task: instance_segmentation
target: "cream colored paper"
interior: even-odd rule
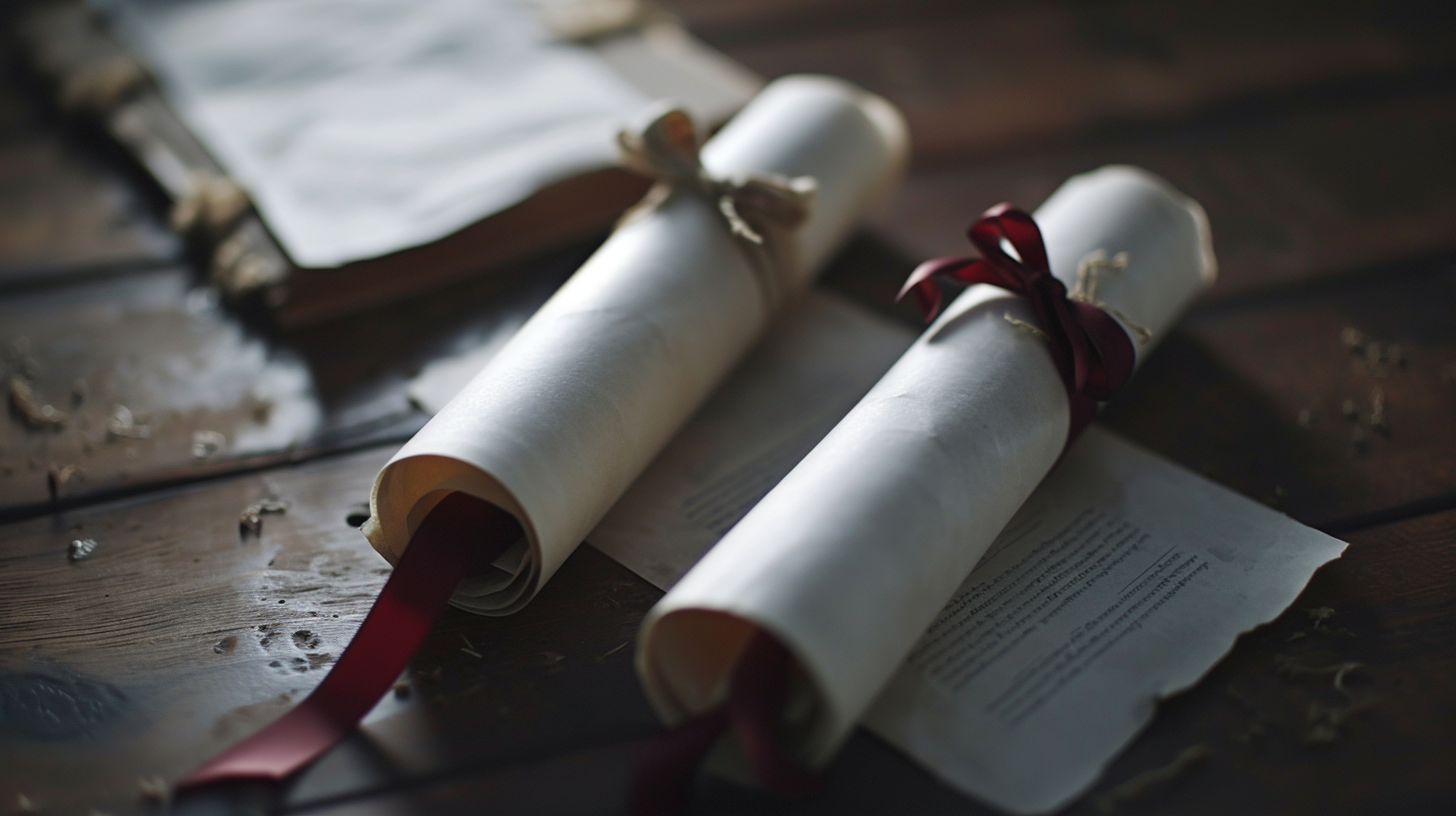
[[[781,311],[770,330],[644,471],[585,540],[664,591],[670,588],[860,400],[917,337],[914,329],[879,316],[826,289],[814,288]],[[530,308],[508,312],[479,335],[470,349],[428,364],[409,384],[410,399],[431,415],[446,406],[498,352],[530,314]]]
[[[1152,719],[1157,700],[1191,686],[1232,647],[1238,635],[1279,615],[1299,594],[1316,568],[1341,554],[1344,544],[1092,426],[1022,508],[943,609],[862,721],[953,787],[1016,814],[1048,813],[1061,807],[1093,785],[1112,758]]]
[[[719,122],[751,96],[752,77],[713,61],[683,34],[675,44],[652,32],[625,32],[602,39],[599,48],[565,41],[541,23],[542,5],[522,0],[90,0],[110,19],[117,34],[151,66],[175,111],[229,175],[243,186],[292,262],[304,267],[331,267],[429,243],[525,199],[549,183],[615,165],[614,131],[662,92],[673,95],[704,121]]]
[[[508,614],[530,599],[759,336],[769,321],[754,273],[714,205],[691,196],[674,196],[658,209],[621,227],[448,405],[394,457],[377,478],[366,536],[383,555],[395,561],[423,516],[447,493],[458,489],[492,502],[519,518],[527,537],[498,561],[495,573],[463,583],[453,602],[485,614]],[[808,220],[795,233],[798,268],[784,270],[783,290],[801,291],[854,224],[887,196],[903,170],[907,147],[903,120],[887,102],[836,79],[791,76],[772,83],[704,147],[703,162],[713,173],[767,172],[816,178],[817,196]]]
[[[664,591],[671,587],[842,419],[916,338],[914,330],[876,315],[828,291],[817,289],[784,310],[772,329],[636,481],[587,537],[588,542]]]
[[[962,294],[839,425],[648,614],[638,646],[638,666],[652,704],[671,723],[721,700],[727,674],[755,624],[774,634],[792,651],[804,671],[790,714],[795,728],[789,736],[804,762],[826,762],[963,580],[1061,454],[1069,425],[1066,394],[1042,339],[1004,319],[1032,320],[1024,302],[995,287],[976,286]],[[1070,285],[1080,261],[1094,251],[1129,254],[1127,268],[1103,278],[1098,297],[1159,337],[1215,275],[1208,228],[1200,207],[1148,173],[1127,167],[1111,167],[1071,179],[1037,211],[1055,274]],[[719,768],[735,773],[731,745],[717,760]]]

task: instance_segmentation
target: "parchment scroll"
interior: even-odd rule
[[[1023,300],[982,284],[964,292],[829,435],[712,549],[648,615],[638,645],[638,665],[651,701],[668,723],[705,710],[722,699],[728,674],[756,625],[777,637],[796,658],[801,671],[791,698],[788,738],[802,762],[819,765],[828,760],[986,550],[1057,460],[1066,444],[1069,418],[1067,393],[1041,337],[1021,325],[1033,319]],[[1069,180],[1036,213],[1056,276],[1072,287],[1080,264],[1126,252],[1126,267],[1100,269],[1097,299],[1151,333],[1152,342],[1136,345],[1141,358],[1216,274],[1209,233],[1201,207],[1149,173],[1128,167],[1110,167]],[[711,762],[730,776],[743,776],[732,743],[726,741]]]
[[[753,269],[727,229],[717,205],[692,195],[673,195],[648,214],[624,224],[527,323],[466,387],[385,465],[375,483],[365,535],[393,563],[426,513],[451,491],[465,491],[513,513],[526,536],[495,563],[495,571],[463,582],[452,603],[474,612],[502,615],[517,610],[534,595],[764,330],[770,318]],[[794,231],[794,263],[781,271],[783,292],[802,290],[854,225],[886,198],[903,172],[908,147],[904,120],[887,102],[838,79],[798,76],[772,83],[703,148],[706,170],[718,175],[761,173],[813,177],[818,187],[808,219]]]

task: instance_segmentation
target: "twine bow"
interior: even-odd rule
[[[699,135],[690,116],[682,109],[672,108],[658,111],[642,129],[619,131],[618,140],[624,166],[658,181],[646,197],[623,218],[625,222],[659,207],[674,191],[687,190],[702,197],[717,207],[736,242],[750,261],[767,309],[772,309],[778,301],[786,278],[796,264],[792,231],[807,219],[817,185],[812,177],[803,176],[791,178],[773,174],[738,174],[716,177],[701,164]]]
[[[943,296],[934,278],[949,277],[968,283],[989,283],[1027,298],[1035,318],[1034,330],[1043,335],[1068,392],[1071,408],[1070,442],[1095,415],[1098,403],[1107,401],[1131,376],[1136,357],[1133,343],[1106,306],[1095,301],[1095,286],[1081,282],[1071,297],[1063,284],[1051,273],[1042,234],[1030,215],[1005,202],[986,211],[968,230],[968,238],[980,253],[981,258],[938,258],[923,263],[911,273],[896,300],[913,293],[928,323],[940,310]],[[1003,249],[1003,241],[1015,251],[1015,258]],[[1134,325],[1133,331],[1147,331]]]

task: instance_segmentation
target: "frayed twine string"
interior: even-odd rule
[[[1098,249],[1089,253],[1078,263],[1076,282],[1068,295],[1068,299],[1085,303],[1109,313],[1130,329],[1137,337],[1139,344],[1146,344],[1152,340],[1151,330],[1130,318],[1119,310],[1095,296],[1105,272],[1120,272],[1128,266],[1128,252],[1120,252],[1109,258],[1104,250]],[[1016,318],[1009,313],[1002,314],[1005,321],[1016,328],[1047,340],[1047,333],[1033,323]]]
[[[807,220],[818,184],[811,176],[789,177],[773,174],[738,174],[718,177],[701,164],[699,132],[689,114],[678,107],[655,108],[642,127],[618,132],[618,142],[624,166],[658,181],[641,202],[626,213],[619,224],[629,223],[662,205],[676,191],[685,190],[702,197],[718,210],[736,243],[745,253],[756,278],[768,313],[778,304],[785,280],[797,265],[792,231]]]
[[[1118,252],[1109,259],[1103,249],[1096,249],[1084,256],[1078,265],[1076,282],[1068,296],[1070,300],[1086,303],[1107,312],[1124,324],[1136,335],[1140,344],[1146,344],[1152,340],[1152,333],[1150,329],[1133,320],[1116,308],[1097,298],[1097,289],[1102,280],[1104,272],[1119,272],[1127,268],[1129,261],[1128,252]]]

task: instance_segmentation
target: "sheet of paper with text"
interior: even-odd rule
[[[1043,813],[1059,808],[1092,785],[1112,758],[1151,720],[1158,700],[1191,686],[1230,649],[1238,635],[1279,615],[1299,594],[1316,568],[1341,554],[1345,544],[1092,426],[1046,479],[971,574],[871,709],[863,724],[919,760],[952,787],[1017,813]]]

